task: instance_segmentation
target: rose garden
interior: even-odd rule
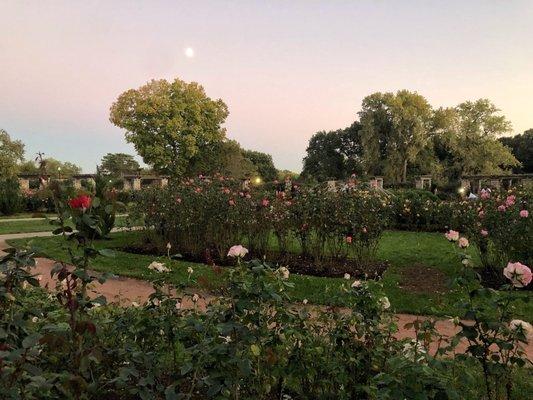
[[[2,181],[0,208],[5,215],[19,210],[46,220],[0,223],[3,234],[22,233],[1,238],[6,251],[0,262],[0,397],[7,399],[420,399],[526,399],[532,392],[532,307],[533,221],[530,212],[533,193],[527,186],[493,187],[489,184],[467,197],[450,170],[466,165],[446,164],[460,156],[439,159],[441,191],[408,188],[406,177],[422,168],[413,158],[398,156],[396,165],[389,156],[354,165],[348,163],[335,173],[314,170],[315,162],[307,162],[300,180],[283,173],[269,178],[262,169],[239,170],[260,154],[242,153],[239,145],[225,140],[221,126],[228,112],[224,102],[209,99],[199,85],[155,80],[137,91],[126,91],[111,108],[111,122],[126,130],[126,135],[153,170],[169,182],[132,191],[119,186],[125,175],[100,168],[93,182],[79,187],[52,173],[41,156],[36,172],[40,179],[38,186],[21,190],[14,176]],[[365,126],[378,117],[367,114],[346,130],[327,134],[340,140],[355,129],[361,136],[361,150],[374,148],[364,137]],[[374,168],[396,183],[384,189],[376,185]],[[117,289],[105,296],[103,288],[122,282],[127,294]],[[158,89],[169,96],[150,98]],[[414,94],[400,92],[395,96],[408,98]],[[307,161],[317,156],[308,148]],[[376,155],[363,152],[360,159]]]

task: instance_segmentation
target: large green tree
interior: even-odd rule
[[[273,160],[271,155],[257,151],[249,150],[244,150],[243,153],[244,158],[250,161],[256,168],[258,173],[265,182],[274,181],[277,177],[277,170],[274,165]]]
[[[0,128],[0,178],[8,178],[14,176],[18,170],[18,163],[23,160],[24,152],[24,144],[20,141],[11,139],[10,135],[4,130]]]
[[[518,162],[507,147],[497,140],[499,136],[509,132],[512,128],[510,123],[488,99],[481,99],[474,101],[467,101],[453,108],[441,108],[435,111],[433,123],[433,143],[436,157],[445,168],[451,180],[456,179],[465,174],[499,174],[510,170],[513,166],[517,166]]]
[[[111,108],[110,119],[113,124],[126,130],[126,140],[133,144],[145,163],[153,167],[157,172],[177,177],[184,175],[192,163],[205,152],[221,143],[225,136],[225,130],[222,126],[228,115],[228,108],[222,100],[213,100],[207,96],[202,86],[194,82],[188,83],[176,78],[172,83],[165,80],[153,80],[138,89],[131,89],[121,94]]]
[[[343,179],[354,173],[362,173],[362,146],[360,134],[361,130],[361,126],[357,121],[348,128],[328,132],[322,131],[317,133],[311,137],[306,151],[307,153],[303,161],[303,167],[302,176],[306,178],[312,178],[319,181]]]
[[[251,161],[244,156],[244,152],[239,143],[233,140],[224,140],[211,146],[191,161],[186,172],[188,176],[203,174],[204,175],[212,175],[216,173],[220,173],[227,176],[239,179],[252,176],[257,174],[257,168]]]
[[[407,178],[408,165],[415,162],[419,154],[430,141],[430,130],[432,115],[432,108],[425,98],[417,93],[405,90],[401,90],[396,93],[374,93],[363,100],[362,109],[359,113],[360,121],[362,126],[361,137],[365,152],[364,159],[369,172],[382,174],[398,182],[406,182]]]
[[[510,148],[514,156],[521,164],[520,166],[516,166],[513,170],[517,173],[533,173],[533,129],[529,129],[522,134],[516,135],[512,137],[503,137],[499,139],[501,143]]]
[[[137,173],[140,169],[139,163],[135,160],[133,156],[128,154],[122,153],[108,153],[101,159],[100,169],[106,173],[112,175],[117,176],[121,176],[125,174]]]

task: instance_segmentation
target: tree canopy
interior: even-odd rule
[[[69,162],[63,162],[50,157],[42,160],[44,167],[44,172],[50,175],[55,176],[67,177],[81,173],[81,167],[73,163]],[[28,160],[19,165],[19,173],[32,174],[39,174],[42,172],[40,168],[35,161]]]
[[[7,178],[14,176],[17,172],[18,168],[17,164],[24,159],[24,144],[20,141],[11,139],[10,135],[4,130],[0,128],[0,177]]]
[[[498,174],[506,172],[520,164],[508,149],[497,139],[511,130],[511,124],[488,99],[464,102],[455,107],[433,109],[424,97],[417,93],[402,90],[395,93],[374,93],[364,98],[358,120],[352,126],[351,136],[347,136],[347,130],[319,132],[311,138],[304,161],[303,175],[319,180],[334,179],[343,179],[353,171],[369,175],[383,175],[390,182],[405,182],[410,175],[431,173],[437,182],[443,184],[457,180],[462,174]]]
[[[100,166],[100,170],[108,174],[116,176],[121,176],[127,174],[137,173],[140,169],[139,163],[135,160],[133,156],[128,154],[122,153],[108,153],[102,158]]]
[[[215,173],[220,173],[226,176],[230,176],[238,179],[242,179],[257,174],[257,170],[253,163],[243,155],[243,150],[239,143],[233,140],[224,140],[208,148],[200,155],[192,160],[185,174],[189,176],[202,174],[207,175],[212,175]]]
[[[306,179],[311,177],[319,181],[323,181],[331,179],[343,179],[352,174],[362,172],[362,147],[360,135],[361,130],[361,126],[357,121],[348,128],[328,132],[322,131],[316,133],[310,140],[307,149],[307,154],[303,161],[304,164],[302,174]]]
[[[512,137],[503,137],[499,139],[502,144],[510,148],[514,156],[522,165],[514,167],[513,171],[517,173],[533,173],[533,129],[529,129],[522,134],[516,135]]]
[[[152,166],[157,172],[177,177],[184,175],[192,163],[205,152],[220,144],[225,137],[225,130],[222,126],[228,115],[228,108],[222,100],[213,100],[207,96],[202,86],[194,82],[188,83],[176,78],[172,83],[165,80],[153,80],[138,89],[131,89],[121,94],[111,107],[110,119],[113,124],[126,130],[126,140],[133,145],[146,164]]]
[[[243,150],[243,154],[244,158],[248,160],[252,163],[260,177],[265,181],[274,181],[277,177],[277,170],[274,165],[273,160],[271,155],[262,152],[250,150]]]
[[[361,138],[365,151],[364,159],[368,170],[378,174],[382,174],[392,177],[398,182],[405,182],[407,178],[407,172],[408,164],[415,162],[419,153],[430,140],[429,129],[432,113],[431,107],[425,98],[415,92],[410,92],[406,90],[402,90],[395,93],[375,93],[363,99],[362,110],[358,113],[362,125]]]

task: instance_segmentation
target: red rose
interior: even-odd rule
[[[75,198],[74,198],[69,201],[69,206],[74,209],[80,209],[84,210],[89,208],[91,206],[92,198],[86,195],[81,195]]]

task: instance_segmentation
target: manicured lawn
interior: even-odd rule
[[[22,233],[35,232],[46,232],[54,230],[57,226],[50,223],[51,219],[55,218],[55,215],[50,217],[50,220],[42,219],[16,221],[9,218],[4,219],[0,221],[0,234]],[[127,217],[123,216],[118,216],[116,220],[116,227],[120,227],[127,226],[128,222]]]
[[[395,310],[399,312],[445,316],[457,314],[454,308],[457,299],[448,289],[449,282],[458,266],[458,257],[450,244],[439,233],[426,233],[399,231],[389,231],[384,234],[379,246],[378,257],[382,260],[387,260],[392,264],[383,277],[384,288]],[[291,274],[291,281],[295,283],[295,288],[291,290],[291,296],[296,301],[306,299],[315,304],[342,305],[335,300],[335,295],[344,280],[336,278],[326,278]],[[149,279],[162,276],[147,269],[148,264],[158,258],[146,255],[140,255],[116,251],[116,256],[112,258],[100,257],[92,267],[96,270],[142,279]],[[164,256],[158,259],[172,266],[172,271],[168,276],[169,281],[177,283],[187,283],[187,267],[192,266],[194,270],[195,285],[212,289],[220,286],[223,277],[207,265],[174,260],[170,262]],[[54,259],[68,260],[66,251],[61,248],[62,238],[37,238],[31,239],[32,244],[39,249],[40,253]],[[119,248],[138,241],[144,233],[136,231],[111,234],[111,239],[98,242],[98,248]],[[516,311],[516,316],[528,320],[533,320],[533,302],[525,303],[521,302]],[[9,240],[12,245],[19,246],[27,244],[30,239]],[[531,297],[531,292],[521,292],[518,296]],[[476,253],[472,251],[474,263],[477,259]],[[428,286],[423,285],[429,280],[434,282]]]

